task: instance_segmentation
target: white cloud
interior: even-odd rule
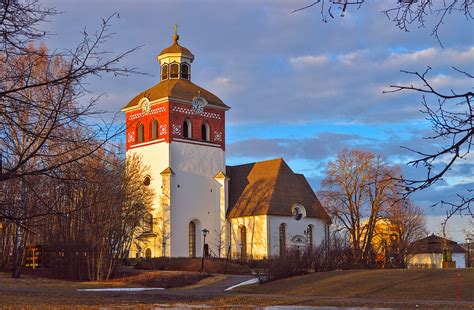
[[[353,65],[360,64],[360,61],[364,61],[368,60],[364,57],[371,54],[366,50],[359,50],[353,52],[342,54],[338,56],[338,60],[342,63],[346,65]]]
[[[386,59],[385,63],[386,65],[397,66],[404,65],[408,63],[414,63],[425,62],[432,59],[437,56],[438,52],[436,48],[432,47],[423,50],[407,53],[393,54]]]
[[[222,77],[217,77],[205,84],[208,84],[210,89],[214,91],[218,96],[227,97],[237,94],[242,88],[242,85],[235,83],[233,79],[226,77],[220,76]]]
[[[318,65],[326,63],[329,61],[328,57],[324,55],[307,55],[305,56],[291,57],[289,61],[292,65],[300,67],[300,66],[309,65]]]

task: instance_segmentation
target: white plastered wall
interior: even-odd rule
[[[137,253],[138,252],[139,256],[144,256],[146,248],[150,248],[152,252],[152,257],[161,256],[162,254],[162,236],[161,232],[162,228],[162,214],[160,208],[160,200],[162,181],[161,172],[169,166],[169,144],[162,142],[164,143],[157,143],[136,148],[130,149],[127,152],[127,156],[134,154],[141,156],[143,165],[149,168],[149,172],[151,179],[150,185],[154,190],[155,196],[152,205],[152,213],[154,221],[153,231],[157,236],[139,240],[134,240],[130,252],[130,257],[136,257]],[[137,251],[139,246],[141,251]]]
[[[270,256],[278,256],[280,252],[280,247],[279,230],[282,223],[286,223],[286,244],[287,248],[297,245],[290,241],[296,236],[300,236],[306,239],[305,230],[307,230],[309,225],[313,225],[313,246],[320,246],[326,238],[325,231],[326,222],[318,218],[306,217],[296,221],[292,216],[268,216],[269,236],[269,247],[268,252]]]
[[[260,215],[258,216],[251,216],[234,218],[230,219],[231,227],[231,256],[236,259],[240,258],[241,246],[246,246],[246,253],[248,258],[259,259],[268,258],[268,235],[267,237],[268,227],[267,215]],[[240,226],[245,226],[246,232],[246,245],[242,243],[240,231]]]
[[[408,262],[409,268],[414,267],[422,267],[422,266],[430,268],[442,268],[443,254],[441,253],[419,253],[421,254],[416,254],[408,258]],[[465,254],[461,253],[452,253],[452,259],[456,264],[456,268],[465,268]]]
[[[420,253],[422,254],[417,254],[413,255],[408,258],[408,262],[409,268],[412,267],[419,267],[422,265],[429,268],[442,268],[442,266],[443,254],[439,253]]]
[[[456,268],[466,268],[466,255],[463,253],[453,253],[452,256],[452,260],[455,261],[456,264]]]
[[[171,257],[187,257],[189,253],[189,222],[195,220],[198,224],[196,228],[196,255],[201,256],[203,251],[202,234],[201,229],[209,229],[209,234],[205,239],[214,255],[219,255],[219,247],[225,248],[225,240],[220,241],[221,229],[226,229],[226,227],[221,228],[220,209],[220,192],[221,184],[214,178],[219,171],[225,172],[225,152],[219,147],[214,147],[203,145],[172,141],[170,151],[170,166],[175,174],[171,179]]]

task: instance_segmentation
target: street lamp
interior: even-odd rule
[[[202,230],[203,236],[203,248],[202,255],[201,268],[201,272],[203,272],[204,268],[205,251],[205,247],[206,243],[205,244],[206,237],[209,232],[209,230],[205,229]]]
[[[470,244],[472,240],[470,237],[466,237],[465,242],[466,240],[467,246],[467,267],[469,268],[471,264],[470,265],[471,260],[470,255]]]

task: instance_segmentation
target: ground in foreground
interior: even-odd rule
[[[78,305],[86,306],[109,305],[136,307],[140,306],[147,308],[152,305],[157,306],[183,304],[222,306],[239,306],[294,305],[334,306],[358,306],[408,308],[424,308],[447,309],[461,308],[474,309],[474,269],[465,270],[360,270],[324,272],[277,281],[262,285],[254,285],[235,289],[229,292],[224,292],[225,288],[249,278],[246,276],[229,276],[206,282],[196,286],[163,290],[128,293],[104,293],[78,292],[78,288],[90,287],[90,284],[78,283],[63,281],[27,278],[19,280],[8,279],[0,275],[0,305],[28,305],[39,308],[45,308],[49,306]],[[101,284],[94,284],[94,288]]]

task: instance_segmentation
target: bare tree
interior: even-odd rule
[[[82,105],[78,104],[78,99],[83,98],[88,92],[84,83],[87,78],[106,74],[118,76],[136,73],[136,69],[119,66],[119,62],[136,48],[117,54],[111,54],[102,50],[102,46],[112,35],[109,29],[111,21],[117,14],[103,20],[96,32],[89,33],[84,30],[82,41],[74,48],[51,53],[43,46],[37,46],[47,34],[39,28],[46,19],[56,14],[55,9],[42,7],[37,0],[18,1],[14,0],[2,0],[0,11],[0,35],[3,39],[0,50],[0,115],[2,166],[0,173],[0,181],[31,175],[48,174],[53,170],[76,161],[96,152],[108,141],[122,132],[122,128],[117,129],[112,123],[103,121],[96,107],[98,98],[92,98],[88,104]],[[20,148],[11,146],[11,132],[22,135],[23,143]],[[82,128],[81,135],[67,136],[61,133],[64,127]],[[65,143],[74,149],[66,150],[54,147]],[[72,150],[75,156],[64,156]],[[26,122],[20,117],[29,116]],[[90,141],[98,142],[91,147]]]
[[[0,35],[2,39],[0,47],[0,220],[10,232],[13,231],[7,222],[12,222],[17,232],[12,238],[18,241],[33,219],[50,215],[57,216],[65,216],[72,210],[63,206],[67,189],[73,179],[85,186],[88,183],[98,183],[86,175],[66,173],[68,171],[76,171],[90,157],[107,162],[107,153],[100,150],[110,148],[109,143],[123,133],[123,126],[115,124],[115,117],[107,121],[101,116],[105,113],[97,108],[99,97],[91,98],[88,103],[81,103],[89,93],[85,83],[88,78],[106,75],[126,75],[138,72],[134,69],[121,66],[120,61],[137,48],[116,54],[105,51],[101,46],[114,35],[110,31],[110,25],[113,18],[119,18],[117,13],[103,20],[96,31],[88,32],[84,29],[82,39],[74,48],[51,52],[42,42],[49,34],[41,29],[44,22],[58,14],[54,8],[44,7],[38,0],[1,0],[0,5]],[[28,191],[36,205],[33,212],[17,198],[28,196],[18,193],[8,193],[19,188]],[[36,187],[38,182],[57,184],[57,191],[44,191]],[[5,245],[11,246],[11,237],[5,237]],[[21,254],[14,246],[12,252]]]
[[[384,213],[384,216],[387,220],[390,227],[390,231],[394,233],[394,236],[386,236],[385,240],[389,239],[391,241],[385,244],[386,247],[385,252],[386,253],[385,257],[391,256],[394,260],[390,263],[395,267],[406,267],[406,262],[407,254],[411,243],[426,236],[426,218],[421,208],[408,199],[397,200],[388,207]]]
[[[393,196],[396,192],[396,182],[393,178],[396,170],[384,164],[382,158],[370,152],[357,150],[344,150],[338,154],[336,161],[328,163],[327,175],[322,183],[324,190],[321,194],[324,202],[333,218],[348,232],[351,240],[352,253],[356,264],[371,264],[372,242],[377,222],[381,218],[381,213],[393,200]]]
[[[470,152],[473,144],[474,128],[473,100],[474,92],[470,91],[458,93],[452,90],[448,93],[444,93],[434,87],[427,76],[431,68],[429,67],[424,73],[401,71],[407,74],[416,76],[420,81],[422,85],[391,85],[392,90],[385,92],[414,91],[423,93],[422,102],[423,109],[421,111],[430,123],[434,134],[425,138],[435,145],[439,144],[442,146],[430,153],[422,152],[413,149],[405,148],[419,155],[417,159],[411,161],[407,164],[417,167],[422,165],[427,171],[426,177],[421,179],[404,179],[406,186],[407,194],[427,188],[441,179],[452,169],[454,164],[460,160],[465,160],[471,157]],[[459,202],[440,201],[441,206],[448,207],[446,221],[456,213],[473,215],[471,207],[474,202],[473,189],[467,189],[465,193],[458,193]],[[469,79],[474,79],[474,76],[460,70],[452,68]]]
[[[429,141],[433,141],[440,146],[437,150],[427,153],[411,149],[418,158],[407,163],[416,167],[423,166],[426,170],[426,176],[420,180],[406,179],[406,197],[416,191],[426,189],[447,175],[455,163],[469,158],[474,134],[472,101],[474,92],[470,89],[466,91],[458,92],[452,91],[445,93],[435,88],[428,78],[428,74],[431,68],[422,73],[402,70],[403,73],[416,76],[423,85],[391,85],[391,90],[385,92],[414,91],[422,94],[422,112],[431,123],[434,134],[425,138]],[[472,12],[474,8],[474,0],[446,0],[442,1],[428,0],[395,0],[383,2],[387,8],[381,11],[403,31],[408,31],[411,25],[425,27],[431,18],[432,34],[443,47],[439,31],[449,15],[454,15],[462,17],[469,21],[474,19]],[[336,16],[333,11],[337,9],[342,17],[347,10],[352,8],[357,9],[370,4],[365,0],[317,0],[293,11],[295,12],[319,6],[322,18],[325,21]],[[471,207],[474,200],[473,193],[474,189],[470,188],[463,192],[457,194],[457,201],[442,201],[437,204],[447,208],[446,221],[456,214],[467,214],[474,217]],[[473,74],[454,67],[452,68],[461,75],[472,85]]]
[[[442,44],[439,35],[439,28],[444,24],[447,17],[452,14],[460,14],[469,20],[474,18],[471,13],[474,7],[474,0],[445,0],[441,1],[433,0],[393,0],[391,1],[385,1],[386,9],[382,10],[386,17],[395,23],[398,28],[408,32],[411,25],[414,24],[419,27],[424,27],[429,19],[433,17],[434,23],[431,35],[435,36],[439,43]],[[352,8],[359,9],[364,5],[371,5],[365,0],[317,0],[309,3],[308,5],[295,9],[292,13],[319,6],[321,16],[324,22],[327,22],[328,18],[334,18],[338,14],[343,18],[346,12]]]

